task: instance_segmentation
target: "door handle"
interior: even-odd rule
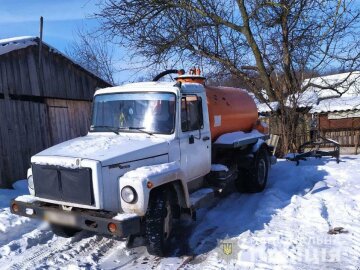
[[[201,139],[204,141],[210,140],[210,137],[208,136],[206,136]]]

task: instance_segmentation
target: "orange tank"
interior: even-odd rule
[[[194,67],[187,75],[183,74],[176,78],[177,81],[184,83],[196,83],[203,84],[206,91],[209,114],[210,126],[212,141],[214,141],[221,135],[227,133],[239,131],[248,132],[255,129],[263,133],[268,133],[268,128],[259,121],[257,107],[252,97],[244,89],[229,87],[214,87],[205,85],[205,77],[201,76],[201,72],[199,68]]]
[[[257,107],[253,99],[246,91],[239,88],[223,87],[217,87],[205,86],[206,91],[209,114],[210,126],[212,141],[216,140],[222,134],[231,132],[240,131],[248,132],[255,128],[259,130],[258,123],[258,114]]]

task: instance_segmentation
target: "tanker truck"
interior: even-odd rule
[[[271,147],[265,142],[269,138],[267,127],[258,120],[257,108],[251,96],[244,89],[207,86],[198,69],[186,74],[181,69],[175,82],[159,82],[159,77],[179,71],[172,70],[161,73],[152,82],[136,83],[102,89],[95,91],[90,129],[87,135],[61,143],[32,156],[31,167],[28,171],[28,186],[30,194],[18,197],[10,202],[11,211],[15,214],[47,221],[55,234],[64,237],[71,237],[81,230],[86,230],[120,237],[129,240],[140,236],[150,255],[163,256],[169,251],[174,221],[187,215],[196,220],[196,211],[233,192],[261,192],[266,186],[270,166],[276,162]]]

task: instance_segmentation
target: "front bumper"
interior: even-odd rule
[[[138,216],[124,216],[121,220],[113,218],[117,215],[115,213],[92,210],[76,209],[69,211],[65,211],[58,208],[58,206],[44,203],[39,201],[25,202],[14,199],[11,201],[10,208],[12,213],[22,216],[40,219],[62,225],[79,228],[103,234],[116,235],[122,237],[127,237],[127,236],[141,233],[141,218]],[[53,215],[70,215],[73,222],[71,225],[61,222],[56,222],[48,220],[49,212]],[[116,225],[116,229],[114,232],[110,232],[108,228],[109,223],[112,223]]]

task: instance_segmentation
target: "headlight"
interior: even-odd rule
[[[33,177],[31,174],[28,178],[28,188],[31,195],[34,195],[34,186]]]
[[[127,203],[135,203],[135,202],[137,198],[137,194],[134,188],[133,188],[129,186],[125,186],[121,191],[121,196],[123,200]]]

